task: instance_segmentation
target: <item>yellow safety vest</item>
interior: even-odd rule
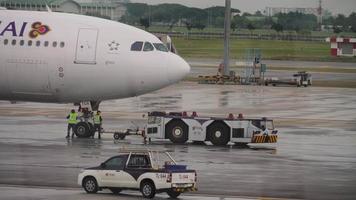
[[[94,115],[94,124],[101,124],[101,119],[100,121],[101,115],[96,115],[98,114]]]
[[[78,114],[76,113],[70,113],[69,115],[68,124],[77,124],[77,120]]]

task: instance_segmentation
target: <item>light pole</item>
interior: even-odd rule
[[[225,11],[224,37],[224,60],[223,75],[229,75],[230,67],[230,59],[229,61],[230,53],[230,41],[231,23],[231,0],[226,0],[225,3],[226,10]]]

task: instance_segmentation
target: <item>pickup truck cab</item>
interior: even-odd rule
[[[110,158],[99,166],[82,170],[78,176],[78,184],[82,186],[87,193],[95,193],[103,189],[108,189],[117,194],[126,189],[133,190],[140,190],[144,198],[153,198],[156,193],[165,192],[172,198],[177,198],[181,193],[191,191],[196,191],[196,187],[197,175],[195,170],[187,170],[185,165],[178,165],[171,156],[167,152],[144,150],[125,150],[118,155]]]

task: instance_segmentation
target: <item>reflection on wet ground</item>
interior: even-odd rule
[[[260,117],[264,116],[275,118],[275,124],[280,133],[279,142],[275,145],[253,145],[249,148],[235,146],[217,147],[210,145],[173,145],[166,141],[154,141],[149,145],[144,145],[141,138],[131,136],[124,141],[114,141],[111,134],[104,135],[103,140],[91,139],[78,139],[68,140],[64,139],[66,132],[65,115],[73,107],[69,105],[22,103],[16,105],[0,102],[0,184],[76,187],[76,176],[81,168],[96,165],[117,153],[120,148],[150,148],[170,151],[177,161],[199,171],[199,193],[228,195],[318,199],[353,199],[356,195],[354,188],[356,184],[356,123],[356,90],[350,89],[318,88],[277,88],[230,86],[208,86],[189,83],[182,83],[144,96],[121,100],[104,102],[101,106],[103,113],[105,129],[123,129],[133,126],[130,121],[135,121],[141,128],[145,123],[142,114],[152,110],[187,111],[197,111],[199,115],[211,115],[224,116],[228,113],[243,113],[248,117]]]

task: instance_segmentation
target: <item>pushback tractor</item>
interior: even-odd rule
[[[265,118],[257,118],[253,119],[244,118],[242,114],[239,114],[237,118],[233,114],[229,114],[227,118],[215,117],[208,117],[200,116],[194,111],[190,116],[185,112],[172,112],[168,113],[162,112],[150,112],[148,115],[148,121],[145,132],[147,137],[150,139],[167,139],[176,144],[183,144],[190,140],[194,143],[210,142],[214,145],[227,145],[229,142],[237,144],[260,143],[276,143],[278,138],[277,131],[274,127],[273,120]]]

